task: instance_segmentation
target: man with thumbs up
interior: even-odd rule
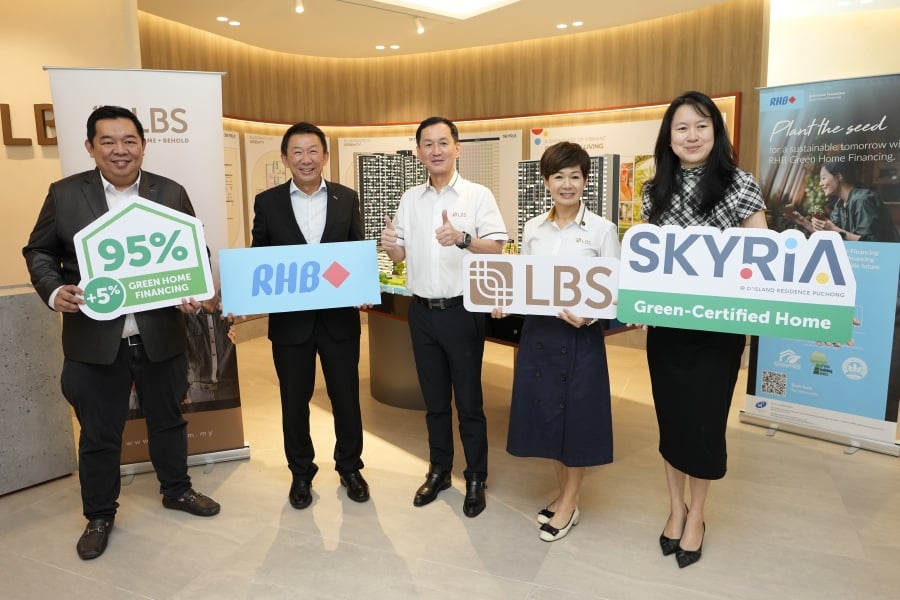
[[[416,133],[416,155],[429,171],[428,182],[405,191],[393,222],[387,215],[381,237],[382,247],[394,262],[407,261],[407,288],[413,293],[408,319],[419,382],[425,403],[430,452],[430,467],[425,481],[415,494],[413,505],[423,506],[433,501],[441,491],[450,487],[454,453],[451,398],[455,397],[461,439],[466,459],[466,491],[462,512],[473,518],[484,510],[487,473],[487,437],[481,380],[485,333],[485,315],[468,312],[463,305],[463,258],[465,253],[499,254],[508,237],[496,200],[488,188],[462,178],[455,169],[460,147],[457,126],[445,117],[430,117],[420,124]]]

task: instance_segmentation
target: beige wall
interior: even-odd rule
[[[32,105],[51,102],[48,77],[42,66],[140,68],[136,0],[79,0],[75,3],[56,0],[29,0],[19,2],[4,1],[0,23],[0,103],[10,105],[12,136],[19,138],[31,138],[31,146],[0,146],[0,180],[3,184],[2,234],[0,238],[0,287],[29,281],[21,253],[50,183],[61,176],[56,146],[38,146]]]
[[[846,14],[836,14],[771,21],[767,85],[772,86],[864,76],[900,73],[900,36],[897,29],[900,24],[900,9],[885,9]]]
[[[140,12],[142,64],[147,68],[225,71],[223,108],[226,115],[245,119],[280,122],[311,121],[323,125],[352,125],[417,121],[434,113],[460,120],[543,113],[664,102],[686,90],[695,88],[711,94],[742,93],[741,128],[749,134],[741,137],[741,157],[755,157],[758,110],[756,88],[762,85],[768,17],[766,0],[732,0],[701,10],[606,30],[455,51],[370,59],[334,59],[305,57],[263,50]]]

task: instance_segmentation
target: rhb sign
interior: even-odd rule
[[[845,342],[850,339],[856,293],[856,283],[842,239],[834,232],[816,232],[808,239],[795,229],[777,233],[769,230],[736,228],[723,231],[708,227],[681,227],[640,224],[629,229],[623,240],[618,296],[618,319],[623,322],[831,342]]]
[[[322,309],[380,303],[380,288],[375,241],[355,241],[323,244],[309,244],[221,250],[219,255],[222,289],[223,313],[241,315]]]

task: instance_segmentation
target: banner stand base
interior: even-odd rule
[[[740,414],[740,422],[767,428],[767,435],[771,437],[777,431],[784,431],[808,437],[836,443],[847,446],[848,450],[844,454],[853,454],[859,449],[869,450],[893,456],[900,457],[900,445],[864,439],[855,439],[845,435],[827,432],[794,424],[789,424],[772,420],[749,414],[742,410]]]
[[[246,443],[244,447],[240,448],[190,455],[187,458],[188,467],[203,465],[209,466],[215,463],[246,459],[250,459],[250,447]],[[154,468],[151,462],[147,461],[143,462],[125,464],[120,466],[120,476],[131,476],[142,473],[153,472]],[[205,472],[209,472],[208,468]]]

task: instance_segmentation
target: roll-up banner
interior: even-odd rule
[[[762,337],[753,344],[746,405],[741,417],[742,421],[819,438],[899,456],[896,437],[900,383],[900,311],[900,243],[900,173],[900,74],[889,75],[765,88],[760,91],[760,136],[759,179],[766,201],[770,226],[777,230],[796,229],[806,234],[818,230],[836,231],[843,237],[857,284],[852,333],[842,344]]]
[[[100,105],[117,105],[131,109],[141,121],[147,141],[143,169],[172,179],[185,187],[199,219],[203,222],[205,239],[211,253],[212,271],[218,282],[218,250],[228,247],[221,84],[222,73],[48,67],[63,177],[95,168],[94,162],[85,149],[86,121],[92,111]],[[217,315],[198,314],[186,316],[188,332],[189,387],[183,406],[188,428],[189,464],[195,464],[249,457],[249,449],[244,442],[237,371],[236,349],[227,335],[229,324]],[[125,426],[122,455],[123,473],[149,470],[146,428],[139,399],[133,392],[130,417]]]

